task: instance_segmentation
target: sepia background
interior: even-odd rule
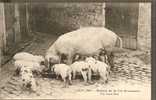
[[[151,58],[150,54],[151,50],[151,3],[88,3],[44,3],[0,3],[0,62],[1,66],[0,79],[0,84],[2,97],[8,96],[9,97],[23,96],[23,94],[18,93],[19,89],[17,92],[10,93],[10,91],[16,91],[9,88],[10,84],[14,79],[12,75],[15,69],[14,68],[11,61],[14,54],[20,51],[25,51],[29,52],[33,54],[39,54],[44,55],[49,46],[62,34],[75,30],[82,27],[92,26],[96,26],[105,27],[113,31],[123,39],[123,45],[124,49],[122,51],[115,53],[115,62],[116,66],[111,76],[110,81],[106,87],[110,87],[117,86],[114,84],[124,82],[130,84],[136,84],[145,88],[148,84],[147,89],[150,89],[151,75]],[[55,90],[56,95],[54,96],[50,94],[46,96],[54,97],[63,91],[57,90],[61,87],[57,87],[58,81],[53,81],[48,78],[45,84],[55,84],[56,92]],[[81,84],[77,84],[73,88],[63,90],[65,91],[75,91],[79,91],[77,89],[81,87]],[[15,78],[15,83],[18,83],[18,79]],[[40,82],[44,81],[44,79],[39,79]],[[88,88],[98,87],[95,84],[95,87],[85,87]],[[124,85],[128,87],[130,85]],[[55,89],[51,87],[53,91]],[[48,90],[44,88],[43,90]],[[3,93],[2,91],[7,92]]]

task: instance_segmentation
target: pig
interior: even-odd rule
[[[35,55],[25,52],[20,52],[16,54],[15,54],[13,58],[15,61],[18,60],[22,60],[36,62],[40,64],[40,65],[44,65],[45,60],[43,56],[39,55]]]
[[[105,50],[101,50],[101,51],[98,56],[98,60],[104,62],[108,65],[110,65],[108,61],[108,56],[106,54]]]
[[[14,65],[16,68],[17,73],[18,71],[17,75],[18,75],[21,69],[21,68],[25,66],[26,68],[31,70],[32,72],[36,72],[39,76],[39,72],[40,74],[45,68],[45,66],[43,65],[38,64],[40,63],[28,61],[22,60],[18,60],[14,62]]]
[[[91,70],[89,66],[89,64],[84,61],[78,61],[74,62],[74,63],[70,65],[72,69],[73,75],[73,79],[75,79],[76,73],[77,72],[81,73],[81,74],[83,77],[85,83],[87,83],[88,75],[92,74],[91,73]]]
[[[90,56],[98,54],[101,50],[102,49],[106,50],[106,54],[107,54],[109,58],[109,56],[113,50],[114,47],[117,46],[121,48],[122,48],[122,39],[117,35],[113,32],[103,27],[84,27],[86,28],[81,28],[77,30],[64,34],[60,36],[59,37],[50,47],[46,52],[46,56],[51,55],[51,57],[46,57],[47,61],[49,61],[49,59],[51,59],[50,63],[57,63],[61,62],[60,60],[62,55],[65,55],[67,60],[67,64],[69,65],[72,64],[74,55],[77,54],[81,55]]]
[[[26,89],[32,90],[34,93],[37,89],[37,83],[33,75],[31,70],[24,66],[21,68],[21,74],[20,72],[22,83],[22,87]]]
[[[68,81],[70,85],[72,84],[71,79],[71,74],[72,72],[71,67],[65,64],[54,64],[52,68],[51,66],[51,70],[55,72],[57,79],[60,74],[61,76],[61,77],[63,80],[65,84],[64,87],[68,86],[67,85],[67,80],[66,80],[68,77]]]
[[[99,76],[100,74],[100,77],[104,83],[107,83],[108,81],[109,71],[108,73],[109,69],[109,66],[105,63],[97,60],[92,57],[88,57],[88,59],[87,57],[85,61],[90,65],[91,69],[93,72],[98,74]],[[91,81],[91,76],[89,76],[89,81]]]

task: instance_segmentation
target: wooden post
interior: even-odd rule
[[[29,8],[29,3],[26,3],[26,23],[27,27],[26,28],[27,30],[27,34],[30,35],[29,22],[29,10],[28,12]]]
[[[20,41],[21,39],[20,26],[20,20],[19,15],[20,17],[19,12],[19,4],[17,3],[15,3],[15,17],[16,21],[14,25],[15,35],[15,41],[16,43]]]
[[[105,27],[105,8],[106,6],[104,2],[102,5],[102,10],[103,20],[102,24],[104,25],[101,26]]]
[[[19,15],[20,19],[20,29],[21,35],[21,39],[25,39],[24,40],[29,36],[28,31],[28,19],[27,10],[26,6],[27,8],[27,3],[21,3],[23,4],[19,4],[19,8],[20,16]]]
[[[1,51],[3,51],[5,47],[6,39],[5,35],[6,33],[5,22],[5,18],[4,7],[4,3],[0,3],[0,68],[1,68],[3,56],[3,52]]]

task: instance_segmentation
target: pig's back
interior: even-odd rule
[[[104,45],[105,47],[105,45],[109,45],[109,41],[112,41],[109,39],[113,37],[114,36],[115,36],[113,32],[108,30],[109,29],[98,27],[88,27],[80,29],[79,29],[75,31],[71,32],[65,34],[60,36],[56,41],[55,43],[57,47],[57,49],[59,49],[63,51],[69,51],[73,50],[78,52],[76,53],[85,53],[83,54],[90,53],[94,53],[92,52],[96,51]],[[104,44],[103,43],[102,45],[103,41],[105,41]]]

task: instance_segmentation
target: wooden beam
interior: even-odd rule
[[[0,0],[0,2],[16,2],[21,3],[32,2],[30,3],[35,2],[39,2],[44,3],[42,2],[46,3],[44,2],[50,2],[48,3],[53,2],[152,2],[152,0]]]
[[[19,5],[18,3],[15,3],[15,18],[16,20],[14,25],[15,35],[15,43],[16,43],[20,42],[21,38],[20,24],[20,18]]]
[[[4,3],[0,3],[0,68],[2,64],[3,54],[3,50],[5,46],[6,41],[5,36],[6,31],[5,26],[5,20],[4,7]]]

